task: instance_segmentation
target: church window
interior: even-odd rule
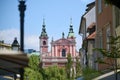
[[[110,50],[110,43],[109,45],[110,40],[111,32],[110,34],[110,29],[109,24],[106,30],[106,34],[107,46],[107,50]]]
[[[66,57],[66,50],[64,49],[62,49],[62,57]]]
[[[46,45],[46,41],[43,41],[43,45]]]

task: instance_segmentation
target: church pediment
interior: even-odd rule
[[[73,42],[67,39],[64,38],[57,40],[51,43],[56,44],[68,44],[73,43]]]

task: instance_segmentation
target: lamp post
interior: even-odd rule
[[[26,0],[17,0],[19,1],[19,5],[18,8],[19,6],[20,16],[20,50],[23,51],[24,51],[24,13],[26,9],[26,5],[25,4]]]
[[[26,9],[26,5],[25,4],[26,0],[18,0],[19,2],[18,8],[20,12],[20,50],[23,51],[24,51],[24,13]],[[22,68],[20,68],[20,80],[24,80],[24,69]]]

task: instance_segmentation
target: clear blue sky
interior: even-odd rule
[[[45,18],[46,30],[48,34],[49,38],[49,42],[50,42],[53,36],[54,40],[56,40],[62,37],[62,32],[64,32],[66,37],[67,37],[69,29],[70,22],[70,18],[72,18],[72,22],[76,38],[77,44],[77,48],[78,50],[81,46],[81,37],[82,36],[78,35],[78,31],[80,23],[81,16],[84,14],[86,8],[86,4],[87,4],[94,1],[95,0],[27,0],[26,4],[27,6],[25,13],[25,48],[32,48],[36,50],[39,50],[39,37],[41,32],[43,20],[43,18]],[[0,40],[4,40],[6,44],[7,43],[11,44],[14,39],[14,37],[18,37],[18,42],[19,40],[19,17],[18,4],[19,4],[18,0],[1,0],[0,5]]]

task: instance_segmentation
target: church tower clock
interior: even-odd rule
[[[48,53],[48,37],[45,26],[45,20],[43,19],[42,31],[40,37],[39,36],[40,42],[40,53]]]

